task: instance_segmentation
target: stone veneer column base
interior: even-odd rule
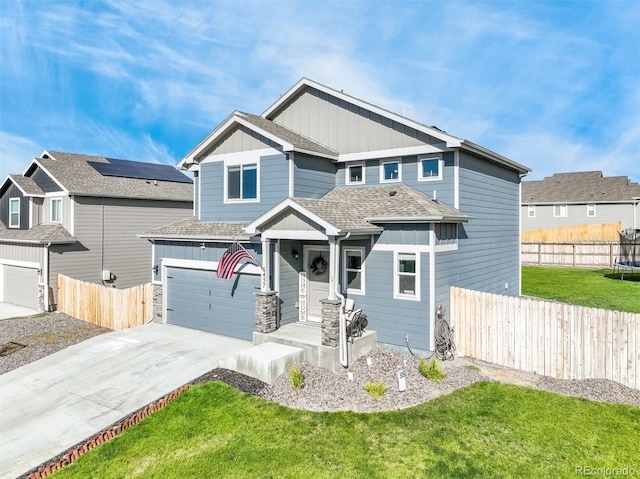
[[[153,303],[152,312],[152,321],[156,323],[162,323],[162,285],[154,284],[152,288]]]
[[[336,300],[325,299],[320,301],[322,305],[321,329],[322,333],[322,346],[337,347],[339,343],[339,330],[340,310],[341,300]]]
[[[268,292],[256,292],[256,299],[255,324],[255,331],[261,333],[270,333],[276,331],[278,328],[278,296],[276,291],[270,291]]]

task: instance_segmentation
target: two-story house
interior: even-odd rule
[[[568,226],[595,224],[621,224],[621,230],[640,230],[640,184],[632,182],[625,176],[605,177],[600,170],[583,172],[557,173],[538,181],[522,181],[522,221],[523,231],[530,231]]]
[[[147,230],[191,216],[193,201],[193,180],[172,166],[51,151],[46,151],[29,163],[23,174],[9,175],[0,186],[0,300],[40,310],[54,309],[57,302],[57,279],[58,272],[80,280],[125,288],[148,282],[152,250],[147,242],[136,235]]]
[[[404,348],[408,336],[412,349],[434,350],[434,321],[439,304],[448,307],[450,285],[517,296],[520,292],[519,231],[520,178],[530,169],[473,143],[455,137],[435,127],[429,127],[303,77],[260,116],[234,111],[178,163],[195,176],[194,217],[144,234],[153,242],[153,279],[157,301],[156,320],[196,328],[245,339],[292,324],[321,325],[323,345],[344,347],[344,298],[352,298],[367,316],[368,329],[376,331],[378,343]],[[230,282],[216,275],[224,251],[236,241],[256,258],[256,263],[241,262]]]

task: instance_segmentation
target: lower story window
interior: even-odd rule
[[[419,280],[418,257],[417,253],[397,253],[395,263],[395,289],[396,297],[400,298],[415,299],[419,299]]]
[[[343,281],[345,286],[345,290],[350,293],[357,293],[364,294],[364,270],[363,266],[364,250],[363,248],[345,248],[343,259],[344,268]]]

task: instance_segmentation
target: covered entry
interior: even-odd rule
[[[189,268],[166,267],[166,322],[172,324],[251,341],[255,320],[255,292],[260,288],[260,276],[253,274],[236,274],[231,281],[217,278],[215,271]]]

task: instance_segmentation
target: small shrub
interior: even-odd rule
[[[421,357],[419,363],[419,370],[422,375],[431,381],[436,382],[440,382],[446,377],[447,373],[442,369],[441,365],[437,362],[435,357],[432,357],[431,361],[427,362],[424,358]]]
[[[383,380],[378,383],[367,382],[364,387],[371,396],[375,398],[379,398],[383,396],[386,392],[387,388]]]
[[[302,369],[297,363],[289,367],[290,382],[294,389],[301,389],[304,384],[304,378]]]

